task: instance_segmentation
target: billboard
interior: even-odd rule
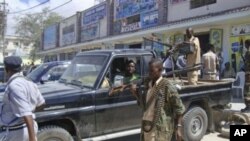
[[[58,28],[58,24],[53,24],[55,25],[52,25],[44,29],[44,33],[43,37],[44,35],[43,42],[43,49],[45,50],[55,48],[57,45],[57,39],[58,35],[57,37]]]
[[[140,0],[142,1],[134,0],[115,0],[114,3],[114,15],[115,13],[114,19],[117,20],[133,16],[139,14],[143,12],[146,12],[156,10],[158,9],[158,0]]]
[[[77,41],[77,31],[76,33],[77,25],[77,16],[75,15],[71,17],[64,20],[60,23],[60,46],[64,46],[76,43]]]
[[[158,11],[154,11],[152,12],[142,13],[141,16],[141,24],[142,28],[146,28],[158,25],[159,19],[158,15]]]
[[[107,3],[101,3],[101,4],[82,12],[81,19],[81,42],[89,40],[91,40],[102,37],[107,36],[108,32],[108,27],[107,8]]]
[[[82,41],[95,39],[95,38],[99,37],[99,32],[100,34],[99,29],[99,25],[97,22],[96,24],[92,24],[83,28],[81,36],[81,39],[83,39]]]
[[[105,3],[103,4],[102,4],[96,7],[92,8],[88,10],[83,13],[83,18],[82,23],[83,25],[87,25],[93,23],[95,23],[103,19],[104,19],[104,18],[106,15],[106,3]]]

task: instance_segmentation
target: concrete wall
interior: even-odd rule
[[[186,1],[174,4],[171,4],[170,1],[172,0],[169,0],[168,15],[168,21],[174,21],[196,16],[205,15],[211,13],[213,13],[223,11],[240,7],[249,6],[250,6],[250,0],[216,0],[218,1],[214,4],[209,5],[197,8],[191,9],[190,8],[190,0],[186,0]]]

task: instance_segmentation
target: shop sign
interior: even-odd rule
[[[57,45],[57,36],[58,28],[58,24],[53,24],[55,25],[52,25],[44,29],[44,33],[43,44],[44,45],[43,48],[45,50],[55,48]]]
[[[231,34],[233,36],[245,35],[250,34],[250,24],[247,24],[243,25],[237,25],[232,27]]]
[[[141,24],[142,28],[146,28],[158,25],[159,18],[158,20],[159,16],[158,18],[158,11],[152,11],[154,12],[146,13],[141,14]]]
[[[100,34],[99,29],[99,23],[95,23],[97,24],[92,24],[85,27],[83,29],[81,32],[81,41],[91,40],[96,38],[99,37],[99,32]]]
[[[64,46],[76,43],[77,39],[76,29],[77,27],[77,16],[73,16],[71,17],[67,19],[66,19],[60,23],[60,46]]]
[[[82,20],[82,24],[85,25],[86,25],[90,24],[95,23],[103,19],[104,19],[104,16],[105,18],[107,12],[106,11],[106,3],[95,7],[83,12]]]
[[[114,9],[115,20],[117,20],[133,16],[141,13],[144,12],[154,11],[154,10],[158,9],[158,0],[139,0],[141,1],[135,0],[115,0]]]
[[[122,33],[127,32],[133,31],[141,29],[141,25],[140,22],[135,22],[137,23],[133,23],[125,26],[122,26],[121,31]]]

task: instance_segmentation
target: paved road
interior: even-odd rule
[[[230,140],[219,136],[219,133],[212,133],[205,135],[201,141],[227,141]],[[135,136],[131,136],[117,139],[109,140],[110,141],[139,141],[140,139],[139,135],[133,135]],[[239,110],[245,107],[244,103],[240,102],[233,102],[229,104],[231,105],[231,106],[230,110],[237,111],[241,111]]]
[[[203,139],[200,141],[226,141],[230,140],[219,136],[219,133],[213,133],[205,135]],[[133,135],[135,136],[131,136],[117,139],[109,140],[110,141],[138,141],[140,140],[139,135]]]

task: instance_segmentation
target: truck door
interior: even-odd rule
[[[128,63],[132,58],[135,63],[135,71],[136,77],[140,78],[142,74],[142,62],[140,56],[131,58],[126,56],[127,57],[115,57],[110,64],[109,68],[102,80],[100,87],[97,91],[95,96],[96,110],[96,129],[99,134],[104,134],[138,128],[140,127],[141,115],[141,109],[138,107],[136,99],[132,95],[129,89],[125,89],[118,92],[111,96],[108,94],[113,87],[115,82],[114,82],[117,77],[121,76],[126,77],[126,67]]]

